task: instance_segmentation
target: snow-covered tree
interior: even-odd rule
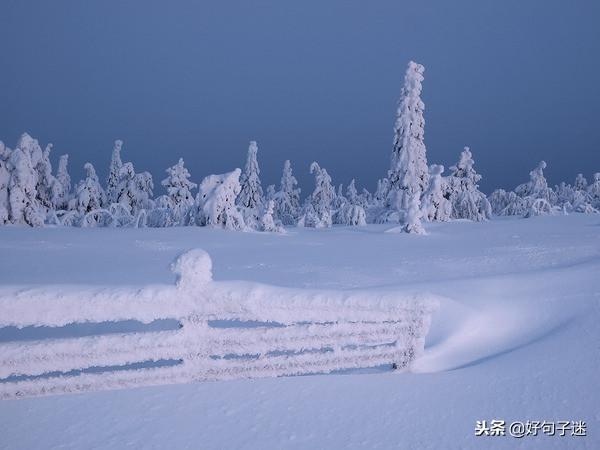
[[[388,197],[390,189],[389,185],[389,181],[388,178],[378,179],[377,186],[374,196],[374,200],[375,206],[382,206],[386,204]]]
[[[367,208],[373,203],[373,197],[371,193],[365,188],[363,188],[361,194],[359,194],[359,198],[358,201],[361,206],[366,209]]]
[[[340,183],[338,186],[337,192],[336,192],[331,205],[332,214],[335,214],[335,211],[341,209],[345,204],[349,204],[346,198],[343,194],[343,184]]]
[[[68,207],[68,203],[70,199],[71,185],[71,179],[68,170],[68,161],[69,155],[65,154],[60,157],[56,176],[52,186],[52,202],[57,210],[65,209]]]
[[[285,225],[296,225],[300,214],[300,190],[297,186],[297,180],[293,175],[290,161],[286,160],[284,164],[279,191],[275,195],[275,216]]]
[[[365,210],[362,206],[358,205],[354,205],[349,203],[344,203],[334,214],[333,221],[337,224],[351,226],[362,226],[366,225],[366,215]]]
[[[184,162],[181,157],[177,164],[165,170],[169,176],[160,183],[167,189],[167,194],[170,199],[176,221],[180,223],[187,212],[194,204],[194,198],[191,191],[198,186],[194,183],[189,181],[190,175],[189,171],[184,166]]]
[[[106,192],[109,204],[118,202],[118,197],[119,193],[118,190],[120,179],[120,174],[123,164],[121,160],[121,155],[120,155],[123,143],[123,140],[115,140],[110,164],[106,187]]]
[[[528,217],[535,215],[549,214],[559,210],[551,204],[556,201],[557,196],[547,184],[543,171],[546,167],[546,163],[542,160],[535,169],[530,172],[530,181],[522,184],[516,187],[514,192],[506,192],[502,190],[495,191],[490,197],[493,213],[500,215],[521,215]]]
[[[73,209],[75,209],[79,212],[85,214],[95,210],[101,209],[106,202],[106,198],[105,193],[100,184],[98,177],[92,164],[87,162],[84,166],[86,173],[86,178],[78,183],[75,190],[75,204]]]
[[[266,204],[270,201],[275,199],[276,193],[276,189],[274,184],[271,184],[267,186],[264,198]]]
[[[587,190],[588,184],[587,180],[584,176],[583,174],[579,173],[576,177],[574,184],[574,189],[583,191]]]
[[[550,190],[543,172],[547,165],[545,161],[541,161],[530,173],[530,181],[520,185],[515,188],[515,193],[523,198],[530,197],[534,199],[543,199],[549,202],[550,200]]]
[[[9,219],[9,194],[8,190],[10,181],[10,174],[8,161],[10,156],[10,149],[7,148],[1,140],[0,143],[0,225],[8,223]]]
[[[420,97],[422,89],[424,66],[411,61],[408,66],[405,76],[394,129],[394,139],[390,170],[388,171],[389,187],[387,206],[395,205],[401,211],[406,211],[411,205],[414,194],[420,197],[428,185],[428,171],[424,133],[425,120],[423,116],[424,104]]]
[[[429,185],[422,197],[422,205],[421,207],[423,218],[429,221],[447,221],[451,218],[452,206],[449,200],[444,197],[444,193],[442,189],[442,174],[444,170],[444,165],[431,165],[429,172]]]
[[[273,232],[280,233],[284,231],[283,227],[279,222],[274,219],[273,215],[275,204],[273,200],[269,200],[266,204],[262,215],[260,219],[260,230],[266,232]]]
[[[480,221],[491,218],[492,208],[489,201],[483,193],[478,190],[478,183],[482,177],[473,169],[474,161],[469,147],[465,147],[461,155],[458,163],[450,168],[451,172],[450,176],[445,179],[445,195],[451,203],[452,218]]]
[[[136,173],[133,180],[134,192],[132,199],[132,211],[135,216],[142,210],[147,211],[153,209],[154,205],[153,196],[153,191],[154,187],[152,175],[149,172],[145,171],[140,173]]]
[[[35,167],[37,174],[37,181],[36,190],[38,203],[47,211],[56,209],[56,206],[53,201],[53,187],[56,181],[52,173],[52,166],[50,160],[50,153],[53,146],[50,142],[42,153],[42,156]]]
[[[130,161],[123,164],[119,172],[119,181],[116,191],[116,203],[120,204],[124,210],[133,216],[137,216],[142,210],[148,211],[154,207],[152,198],[154,185],[151,174],[148,172],[136,173],[133,165]]]
[[[15,224],[27,224],[31,226],[43,226],[45,217],[45,213],[39,204],[36,197],[37,173],[34,168],[32,160],[32,154],[35,154],[35,149],[32,149],[33,144],[29,135],[24,134],[15,149],[11,152],[9,162],[11,169],[11,174],[8,188],[10,209],[9,213],[10,221]],[[41,159],[41,155],[37,160]]]
[[[595,209],[600,210],[600,173],[594,173],[593,177],[593,181],[588,187],[588,192],[592,205]]]
[[[336,195],[331,182],[331,178],[325,169],[320,167],[317,162],[313,162],[310,167],[310,171],[315,177],[315,189],[307,199],[302,218],[299,223],[300,226],[320,228],[325,227],[331,227],[332,223],[332,203]]]
[[[358,192],[355,185],[355,179],[352,179],[348,186],[347,186],[345,194],[345,197],[350,204],[355,205],[360,205],[361,203]]]
[[[246,164],[240,179],[241,190],[237,199],[237,203],[242,210],[245,218],[254,229],[258,222],[261,209],[264,202],[261,182],[259,177],[260,171],[257,158],[258,146],[256,141],[251,141],[249,146]]]
[[[426,234],[421,222],[422,215],[420,207],[420,202],[418,193],[414,193],[411,198],[409,202],[407,212],[404,221],[403,228],[402,228],[404,232],[418,234]]]
[[[135,195],[135,185],[134,181],[135,175],[135,170],[133,165],[130,161],[126,163],[122,164],[118,172],[118,181],[116,187],[113,191],[114,198],[109,203],[119,203],[129,214],[133,214],[133,203]],[[111,168],[112,170],[112,163]]]
[[[235,169],[234,171],[220,175],[212,175],[208,176],[201,182],[198,193],[196,197],[196,224],[202,226],[215,226],[238,230],[245,228],[244,219],[236,205],[236,199],[241,190],[240,179],[240,169]]]
[[[336,224],[351,226],[361,226],[366,225],[366,213],[364,208],[362,205],[363,200],[358,194],[355,185],[354,178],[346,189],[346,195],[342,195],[342,186],[340,183],[334,203],[332,221]]]

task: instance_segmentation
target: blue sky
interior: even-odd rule
[[[426,107],[426,141],[429,163],[453,164],[465,144],[471,146],[484,190],[511,188],[525,180],[539,159],[547,160],[549,182],[571,181],[579,171],[589,177],[600,168],[600,26],[600,1],[429,1],[425,2],[336,0],[332,1],[104,1],[100,2],[3,0],[0,6],[0,137],[11,148],[24,130],[46,143],[55,143],[53,161],[62,153],[70,153],[72,178],[80,178],[84,162],[91,161],[104,178],[114,138],[124,139],[123,158],[132,161],[138,171],[151,170],[158,186],[166,167],[183,157],[197,183],[203,176],[243,166],[249,139],[258,140],[263,185],[278,182],[284,160],[289,158],[306,194],[310,186],[309,163],[315,159],[328,170],[336,183],[348,183],[352,177],[371,190],[389,168],[394,114],[407,62],[412,59],[426,66],[423,97]]]

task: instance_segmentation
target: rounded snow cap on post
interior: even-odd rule
[[[208,253],[201,249],[192,249],[180,255],[174,262],[171,267],[172,272],[177,276],[176,285],[181,288],[190,288],[201,287],[212,281],[212,262]]]

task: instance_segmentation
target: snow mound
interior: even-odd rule
[[[212,280],[212,261],[208,253],[201,249],[192,249],[180,255],[173,263],[171,267],[172,272],[177,276],[176,283],[178,287],[184,289],[204,286]]]

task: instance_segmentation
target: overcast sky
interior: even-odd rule
[[[356,177],[358,184],[371,190],[388,169],[396,106],[407,62],[412,59],[424,65],[425,138],[429,162],[453,165],[464,145],[471,146],[485,192],[497,187],[511,188],[528,179],[528,173],[542,158],[548,162],[547,174],[551,184],[600,171],[600,1],[475,0],[471,1],[225,1],[0,1],[0,138],[11,148],[24,130],[40,140],[40,144],[55,143],[53,161],[62,153],[70,153],[71,177],[78,179],[87,160],[105,177],[114,138],[124,139],[123,159],[132,161],[138,171],[151,170],[158,186],[166,167],[183,157],[197,183],[206,175],[243,167],[249,140],[258,140],[263,185],[278,182],[284,160],[289,158],[306,194],[310,188],[309,163],[315,160],[328,169],[337,185]]]

